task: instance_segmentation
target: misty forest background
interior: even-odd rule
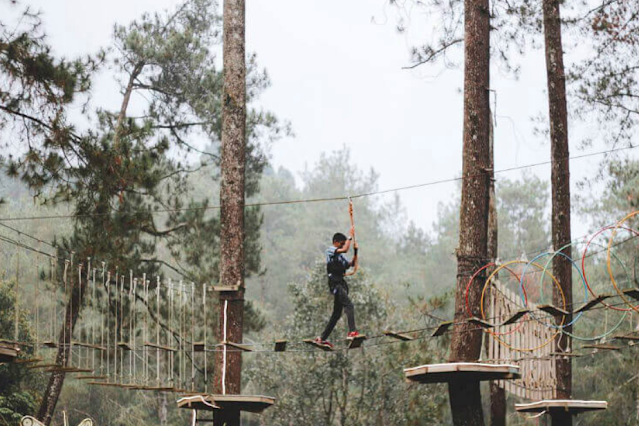
[[[82,58],[58,58],[46,43],[46,17],[27,9],[28,2],[7,6],[15,16],[2,17],[0,48],[0,135],[2,159],[0,218],[57,215],[72,215],[63,219],[27,220],[6,224],[55,245],[61,255],[72,249],[80,258],[91,256],[121,268],[214,284],[218,275],[218,210],[198,207],[218,205],[221,71],[219,67],[221,18],[215,4],[206,0],[187,0],[175,10],[145,15],[131,23],[115,23],[112,45]],[[447,393],[443,386],[418,387],[404,382],[402,367],[446,360],[449,340],[445,337],[329,354],[320,353],[244,354],[243,392],[276,396],[278,402],[261,416],[244,416],[245,424],[285,425],[450,424]],[[452,317],[460,196],[458,188],[446,203],[438,204],[438,216],[431,229],[421,229],[410,221],[397,195],[355,198],[356,236],[361,248],[361,272],[349,280],[359,331],[366,333],[427,327]],[[331,303],[324,276],[323,253],[333,233],[349,229],[347,201],[247,208],[247,342],[310,338],[318,335],[330,315]],[[588,1],[572,6],[565,25],[575,39],[586,40],[592,53],[571,65],[569,102],[573,127],[589,119],[600,123],[601,133],[571,144],[575,148],[632,146],[639,106],[638,74],[639,4],[631,1],[607,2],[606,7]],[[269,148],[296,126],[254,105],[270,83],[256,56],[248,56],[249,137],[247,203],[332,197],[373,192],[380,189],[376,170],[361,170],[347,147],[311,160],[299,176],[284,168],[272,167]],[[530,257],[550,247],[549,182],[526,170],[496,176],[500,260]],[[96,387],[67,378],[56,410],[66,410],[73,425],[89,415],[100,425],[186,424],[189,414],[176,409],[175,395]],[[639,356],[633,349],[600,357],[585,357],[574,360],[574,398],[607,400],[613,409],[583,418],[595,425],[639,424]],[[588,180],[578,182],[572,213],[594,231],[639,207],[639,162],[618,153],[606,156]],[[539,10],[526,1],[497,3],[494,54],[516,75],[516,56],[538,46]],[[0,244],[4,258],[0,287],[0,336],[12,335],[16,259],[21,257],[21,292],[30,292],[46,259],[4,240],[40,245],[3,226]],[[22,415],[37,413],[49,377],[45,373],[10,364],[0,366],[0,424],[16,425]],[[98,74],[112,76],[122,93],[122,106],[113,112],[91,99],[92,82]],[[431,60],[436,48],[418,45],[412,53],[414,63]],[[595,257],[590,270],[606,286],[603,258]],[[636,278],[636,246],[625,249]],[[509,424],[524,424],[524,419],[509,411]],[[24,334],[36,332],[25,313]],[[339,339],[346,331],[341,321],[332,337]],[[458,5],[437,10],[456,16]],[[427,187],[421,189],[424,203],[430,203]],[[129,102],[130,93],[144,95]]]

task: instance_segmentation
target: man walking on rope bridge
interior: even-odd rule
[[[355,327],[354,307],[348,295],[349,289],[344,277],[348,269],[357,265],[358,257],[358,245],[355,241],[353,250],[354,254],[352,260],[348,261],[344,255],[349,249],[354,236],[355,229],[351,225],[350,234],[348,238],[343,233],[336,233],[333,237],[333,245],[326,250],[327,273],[328,275],[328,283],[330,291],[334,296],[334,303],[332,315],[325,329],[321,335],[314,340],[317,345],[326,346],[332,349],[333,346],[327,339],[345,310],[349,329],[348,338],[356,338],[360,336]]]

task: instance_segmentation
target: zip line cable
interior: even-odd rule
[[[489,171],[487,170],[479,174],[438,180],[417,184],[370,192],[351,195],[346,195],[331,197],[276,201],[258,202],[245,204],[245,208],[254,207],[272,206],[298,204],[323,202],[340,201],[357,198],[361,198],[419,188],[460,181],[469,178],[476,178],[484,176]],[[0,222],[32,220],[61,219],[68,219],[84,217],[93,217],[106,216],[119,211],[113,210],[111,212],[78,214],[36,216],[14,217],[0,217]],[[167,208],[150,211],[136,210],[128,212],[118,212],[122,214],[153,214],[207,210],[218,210],[222,207],[216,204],[215,206],[199,207],[189,207],[172,209]],[[575,156],[557,159],[557,161],[562,161],[566,159],[570,161],[616,152],[634,149],[639,146],[637,145],[583,154]],[[494,171],[495,174],[552,164],[552,160],[511,167]]]

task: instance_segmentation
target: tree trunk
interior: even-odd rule
[[[489,180],[489,203],[488,222],[487,245],[487,257],[493,261],[498,258],[498,219],[496,205],[495,183],[494,176],[494,133],[492,119],[489,122],[489,157],[490,165]],[[490,422],[491,426],[506,426],[506,399],[505,390],[499,386],[497,381],[491,381],[489,385],[490,391]],[[485,341],[486,354],[488,352],[488,347],[491,339],[486,334]],[[491,274],[495,268],[488,268],[487,274]]]
[[[543,13],[548,92],[552,167],[551,171],[552,215],[552,241],[555,251],[571,241],[571,222],[569,162],[568,127],[564,65],[561,33],[560,0],[543,0]],[[556,256],[553,260],[553,273],[562,288],[569,311],[572,303],[572,266],[569,260],[562,256]],[[557,397],[561,399],[571,399],[571,358],[556,357],[557,385]],[[558,352],[571,350],[570,337],[562,333],[557,341]],[[553,294],[553,304],[562,307],[562,298],[555,288]],[[565,248],[563,253],[571,257],[571,248]],[[565,318],[564,324],[570,323],[573,319],[571,315]],[[565,327],[565,331],[570,332],[572,327]],[[571,422],[569,415],[566,421]],[[562,321],[560,316],[557,321]]]
[[[244,216],[245,194],[246,108],[245,53],[245,0],[225,0],[223,18],[223,47],[224,77],[221,168],[220,211],[221,228],[220,237],[220,286],[239,286],[240,290],[236,292],[220,292],[220,313],[219,330],[221,338],[233,342],[241,343],[243,338],[244,288]],[[241,371],[242,363],[241,352],[235,350],[229,351],[225,345],[222,352],[216,352],[216,375],[214,387],[216,393],[240,394],[241,389]],[[216,413],[217,424],[240,425],[240,413],[236,412]]]
[[[464,106],[463,167],[462,195],[460,214],[460,234],[457,255],[458,263],[455,308],[455,325],[452,336],[450,357],[451,361],[477,361],[481,352],[482,330],[477,330],[465,322],[464,294],[468,278],[487,261],[488,204],[490,179],[489,174],[490,163],[489,154],[489,41],[490,34],[488,6],[488,0],[465,0],[465,53]],[[469,425],[475,426],[484,424],[479,383],[475,382],[450,383],[449,391],[453,422],[456,426]],[[478,306],[485,275],[481,275],[469,293],[469,301],[472,307]]]
[[[65,310],[65,321],[59,333],[58,344],[58,348],[55,361],[57,365],[68,366],[71,350],[72,334],[80,312],[81,296],[85,292],[80,290],[81,283],[75,284],[75,279],[74,266],[71,261],[68,274],[71,289]],[[37,417],[40,422],[47,426],[51,423],[55,410],[65,379],[65,372],[52,372],[51,376],[43,397]]]

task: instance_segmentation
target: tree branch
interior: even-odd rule
[[[463,39],[455,39],[445,44],[439,49],[431,52],[428,57],[410,66],[403,67],[401,68],[406,70],[413,69],[419,66],[429,62],[436,58],[440,54],[447,50],[449,48],[459,43],[463,42]]]

